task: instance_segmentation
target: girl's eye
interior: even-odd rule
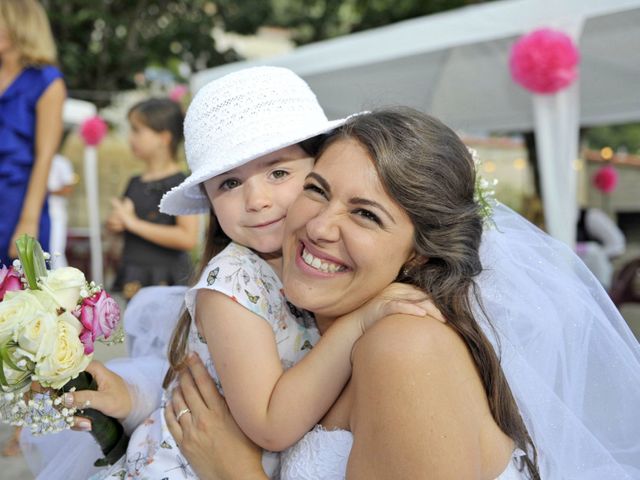
[[[326,198],[326,194],[325,194],[324,190],[317,185],[313,183],[308,183],[304,185],[303,190],[305,192],[316,194],[317,194],[325,198]]]
[[[379,216],[369,210],[363,209],[358,209],[354,211],[355,214],[369,221],[371,221],[375,223],[380,226],[382,226],[382,221],[381,221]]]
[[[239,186],[240,185],[240,181],[236,179],[231,178],[225,180],[221,183],[219,188],[224,190],[228,190],[233,189]]]
[[[280,179],[285,177],[290,173],[284,170],[276,170],[272,172],[272,176],[276,179]]]

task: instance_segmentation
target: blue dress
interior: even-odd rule
[[[0,218],[0,263],[9,264],[10,260],[8,253],[9,245],[20,216],[35,158],[36,105],[42,95],[53,81],[62,77],[61,72],[54,66],[46,66],[41,68],[29,67],[24,69],[0,97],[0,204],[2,211]],[[45,252],[49,247],[50,225],[47,200],[45,199],[39,224],[39,240]]]

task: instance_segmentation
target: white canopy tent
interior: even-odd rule
[[[409,105],[436,116],[455,128],[469,132],[509,130],[534,130],[536,134],[548,231],[571,245],[574,239],[576,210],[574,161],[577,155],[578,125],[628,122],[640,119],[640,0],[505,0],[436,14],[301,47],[286,55],[249,62],[237,62],[197,73],[191,83],[194,91],[211,80],[238,69],[261,64],[279,65],[292,69],[308,81],[330,118],[342,117],[350,113],[383,105],[400,104]],[[541,27],[549,27],[564,31],[574,38],[581,51],[580,79],[571,87],[559,93],[532,101],[534,96],[512,82],[508,68],[509,48],[519,36]]]

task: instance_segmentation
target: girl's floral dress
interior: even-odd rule
[[[317,341],[319,336],[313,317],[307,312],[299,310],[285,299],[281,282],[270,266],[250,249],[233,242],[209,262],[197,284],[186,293],[185,302],[192,319],[188,341],[188,350],[197,352],[204,362],[219,388],[220,384],[204,338],[198,332],[195,323],[195,302],[197,291],[201,289],[215,290],[223,293],[261,317],[271,325],[283,367],[287,369],[302,359]],[[169,388],[163,396],[162,407],[153,412],[132,434],[126,455],[115,464],[92,477],[94,479],[116,478],[123,479],[182,479],[197,478],[177,446],[165,423],[164,416],[164,405],[171,397]],[[272,478],[277,478],[279,470],[279,453],[265,452],[262,459],[265,469]]]

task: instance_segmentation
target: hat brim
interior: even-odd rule
[[[163,195],[159,207],[160,212],[171,215],[185,215],[207,213],[210,209],[210,201],[199,185],[206,181],[230,169],[214,169],[205,167],[197,171],[192,172],[183,182]],[[328,121],[322,125],[304,132],[297,132],[288,138],[282,137],[276,142],[269,144],[269,139],[265,140],[263,149],[250,155],[246,155],[234,162],[234,169],[255,159],[322,134],[328,133],[344,124],[356,114],[339,120]]]

